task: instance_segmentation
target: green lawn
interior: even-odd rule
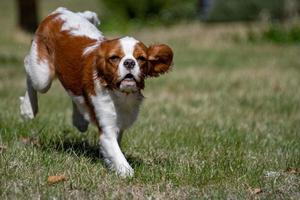
[[[30,45],[30,36],[22,34],[13,26],[12,5],[8,1],[0,3],[6,11],[1,13],[0,55],[0,199],[124,199],[271,199],[300,199],[300,58],[300,47],[296,45],[278,45],[263,43],[234,42],[231,36],[238,33],[243,34],[247,28],[242,25],[213,25],[207,26],[198,24],[178,25],[168,28],[146,28],[127,33],[143,41],[147,44],[162,42],[168,44],[174,49],[175,57],[173,70],[168,74],[156,79],[148,79],[144,93],[145,98],[139,118],[132,128],[126,133],[122,142],[123,151],[135,170],[135,176],[131,179],[121,179],[106,169],[98,153],[98,137],[96,129],[91,126],[87,133],[81,134],[71,124],[71,102],[57,80],[48,93],[40,96],[40,111],[36,119],[23,123],[19,114],[19,96],[23,95],[25,86],[25,74],[21,63]],[[69,180],[49,186],[46,179],[52,175],[65,175]],[[90,10],[96,4],[90,3]],[[105,33],[109,38],[113,33]],[[259,188],[262,192],[254,191]]]

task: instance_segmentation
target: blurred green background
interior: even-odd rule
[[[237,0],[229,0],[225,1],[219,0],[188,0],[184,1],[178,0],[142,0],[138,1],[132,0],[96,0],[81,2],[77,0],[69,1],[65,1],[59,0],[55,1],[39,0],[16,0],[15,3],[16,12],[18,25],[26,31],[33,32],[36,28],[39,22],[45,15],[58,6],[65,6],[72,10],[77,10],[80,4],[80,10],[91,9],[97,12],[102,22],[101,30],[105,32],[124,32],[152,26],[171,26],[180,23],[202,22],[208,24],[212,23],[255,22],[263,23],[265,29],[259,33],[254,33],[251,29],[248,33],[248,41],[254,41],[262,39],[281,43],[300,42],[299,16],[300,10],[300,0],[247,0],[243,1]]]

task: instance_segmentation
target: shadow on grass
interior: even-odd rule
[[[91,161],[96,162],[103,160],[103,156],[101,154],[100,149],[98,145],[92,145],[87,141],[86,140],[82,141],[74,141],[70,140],[66,139],[68,140],[54,142],[56,141],[51,142],[51,145],[47,146],[49,145],[46,146],[47,149],[51,148],[59,152],[66,153],[73,155],[75,155],[79,157],[83,156],[89,158]]]
[[[100,150],[100,146],[91,144],[86,140],[78,141],[67,139],[66,139],[62,141],[60,140],[56,141],[52,141],[50,142],[52,143],[43,145],[42,143],[40,147],[44,150],[47,150],[52,149],[59,152],[66,153],[73,155],[75,154],[78,158],[82,156],[88,158],[93,162],[99,162],[99,161],[104,165],[105,165],[104,160],[104,158]],[[142,165],[143,165],[143,160],[139,157],[135,156],[128,154],[130,155],[125,155],[125,156],[130,164],[134,167],[138,167]]]

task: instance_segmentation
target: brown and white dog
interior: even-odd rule
[[[87,130],[89,122],[94,123],[100,132],[100,146],[106,164],[120,176],[133,176],[134,171],[128,163],[119,146],[123,131],[131,126],[137,117],[143,97],[141,91],[144,87],[144,79],[148,77],[155,77],[168,71],[172,63],[173,55],[171,48],[164,44],[154,45],[147,47],[141,42],[131,37],[126,37],[109,40],[103,37],[102,33],[94,26],[100,23],[95,13],[88,11],[81,13],[75,13],[63,8],[59,8],[42,21],[35,34],[30,52],[25,59],[25,68],[27,75],[27,89],[24,97],[20,97],[21,103],[21,115],[25,118],[30,119],[34,118],[38,111],[37,91],[43,93],[49,90],[52,80],[57,77],[71,98],[73,105],[72,123],[79,131],[83,132]]]

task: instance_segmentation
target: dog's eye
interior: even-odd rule
[[[114,56],[110,56],[109,59],[111,62],[118,62],[120,59],[120,57],[116,55],[112,55]]]
[[[139,61],[146,61],[146,58],[144,56],[140,56],[136,59]]]

